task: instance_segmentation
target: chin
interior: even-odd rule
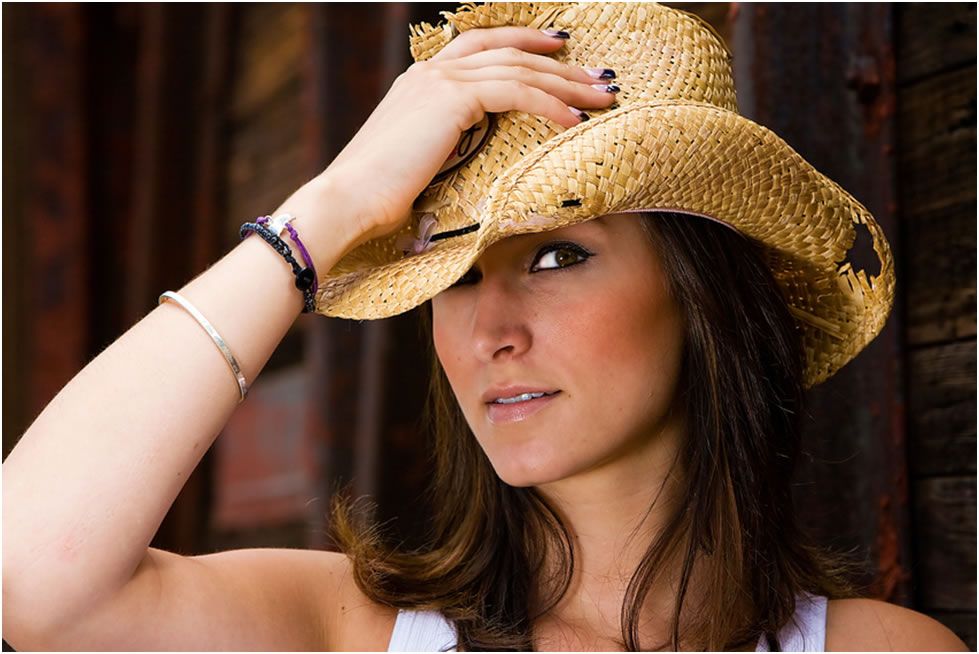
[[[559,458],[561,454],[556,454],[547,447],[545,452],[533,452],[531,448],[508,448],[503,451],[498,451],[491,453],[485,451],[498,477],[509,486],[520,488],[542,485],[562,479],[573,473],[567,466],[561,464]]]
[[[501,481],[512,487],[519,488],[525,488],[538,486],[555,480],[547,476],[543,476],[536,474],[527,474],[527,471],[503,471],[497,470],[497,474]]]

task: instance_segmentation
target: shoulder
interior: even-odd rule
[[[322,565],[327,574],[321,578],[324,582],[317,589],[318,602],[324,622],[325,640],[323,650],[328,651],[386,651],[398,612],[397,608],[376,603],[365,595],[357,585],[354,578],[353,563],[348,555],[339,552],[325,551],[323,555]]]
[[[873,599],[856,598],[848,599],[828,600],[827,607],[826,651],[970,651],[962,640],[943,624],[925,614],[891,603]]]

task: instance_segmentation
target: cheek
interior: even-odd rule
[[[682,358],[683,326],[679,313],[670,299],[662,294],[651,294],[648,286],[617,289],[581,305],[571,320],[567,320],[558,341],[566,344],[561,354],[576,371],[576,378],[571,380],[585,397],[602,398],[600,412],[605,420],[643,413],[654,419],[665,411],[672,400]]]
[[[465,391],[456,385],[460,380],[477,379],[471,367],[477,364],[472,355],[471,345],[464,340],[462,326],[451,319],[452,312],[444,313],[435,311],[433,304],[432,327],[432,340],[436,356],[456,397],[465,397]]]
[[[546,319],[538,321],[536,328],[537,339],[535,345],[548,350],[547,356],[557,364],[566,365],[573,371],[610,357],[617,344],[612,342],[619,335],[615,333],[617,326],[609,322],[609,312],[617,303],[606,294],[598,296],[589,296],[579,299],[565,298],[546,310]],[[572,378],[569,382],[579,381]]]
[[[453,366],[454,359],[458,357],[458,344],[452,342],[451,337],[453,330],[446,325],[444,320],[440,320],[437,313],[433,313],[432,330],[432,338],[437,357],[448,374]]]

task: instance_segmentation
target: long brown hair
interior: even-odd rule
[[[670,560],[681,564],[670,638],[651,649],[680,650],[681,637],[687,648],[711,651],[735,649],[766,635],[771,649],[780,649],[776,633],[794,614],[797,595],[803,591],[835,598],[863,596],[853,583],[861,565],[844,554],[818,548],[798,525],[790,486],[800,451],[803,355],[799,332],[767,264],[763,247],[722,224],[672,211],[637,214],[667,273],[670,292],[685,316],[686,330],[677,401],[686,411],[687,434],[679,456],[683,500],[649,548],[628,586],[621,615],[621,646],[624,651],[640,651],[638,624],[643,600]],[[387,542],[378,526],[355,511],[355,503],[346,492],[334,496],[331,525],[334,541],[351,558],[357,585],[373,601],[394,607],[437,610],[456,625],[459,650],[533,650],[533,622],[554,607],[569,588],[576,555],[565,519],[533,488],[512,487],[500,480],[468,426],[431,343],[431,306],[428,302],[421,311],[431,359],[431,383],[423,422],[434,438],[433,474],[426,496],[435,513],[426,546],[409,552]],[[684,604],[695,561],[703,575],[702,602],[685,610]],[[560,562],[544,572],[545,560]]]

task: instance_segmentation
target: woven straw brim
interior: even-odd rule
[[[440,216],[441,225],[481,224],[476,232],[434,243],[430,250],[407,257],[394,246],[395,234],[342,261],[320,287],[316,309],[324,315],[356,319],[381,319],[414,309],[455,282],[470,269],[483,251],[499,239],[521,233],[548,231],[610,213],[641,210],[669,210],[711,217],[764,244],[773,274],[800,329],[806,354],[805,386],[819,384],[852,358],[881,330],[892,305],[894,286],[893,262],[887,242],[870,213],[842,188],[816,170],[773,132],[734,112],[710,104],[678,101],[653,101],[625,106],[564,131],[519,161],[491,184],[479,210],[456,216]],[[855,239],[857,225],[867,227],[880,262],[880,273],[873,278],[845,261]],[[568,199],[580,200],[580,206],[563,206]]]

